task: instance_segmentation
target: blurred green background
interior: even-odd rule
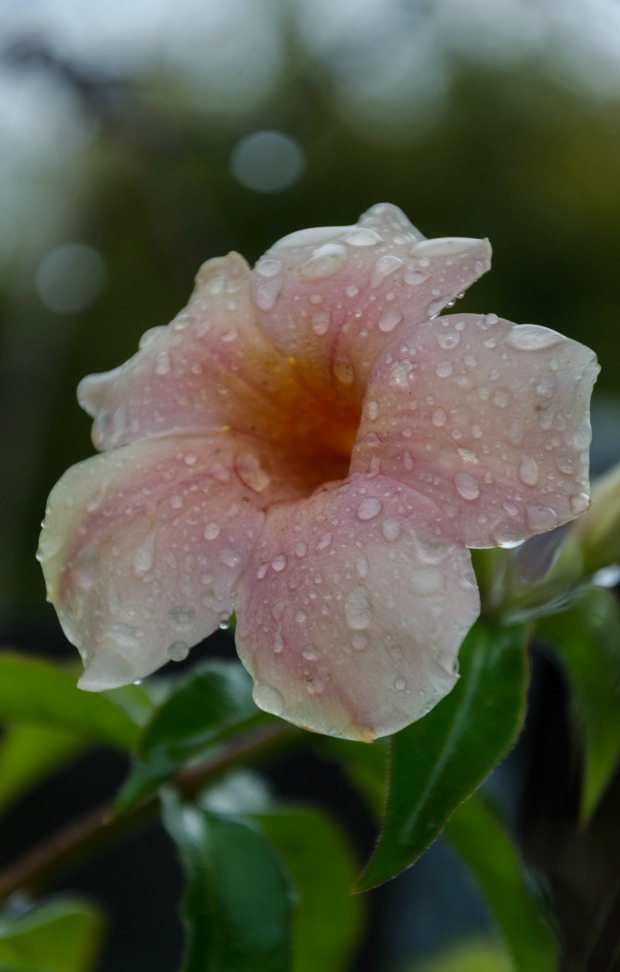
[[[352,223],[371,204],[386,200],[399,205],[426,236],[489,236],[494,250],[493,270],[463,299],[462,309],[496,313],[518,323],[542,323],[592,346],[603,368],[595,393],[593,467],[599,471],[620,458],[620,384],[618,373],[620,214],[620,6],[613,0],[270,0],[116,0],[90,5],[77,0],[0,0],[0,546],[0,630],[5,644],[66,653],[34,556],[47,493],[67,466],[91,454],[88,419],[75,404],[75,386],[86,373],[114,368],[134,352],[143,331],[168,321],[186,301],[199,263],[235,248],[252,262],[278,237],[305,226]]]

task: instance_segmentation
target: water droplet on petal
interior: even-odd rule
[[[524,324],[526,325],[514,325],[506,337],[506,342],[519,350],[540,350],[555,346],[565,340],[561,335],[554,331],[543,326]]]
[[[437,342],[443,350],[451,350],[458,346],[460,342],[460,335],[458,332],[446,331],[448,332],[437,333],[436,338]]]
[[[311,327],[314,333],[318,336],[326,334],[329,329],[331,322],[329,312],[315,312],[311,318]]]
[[[141,350],[149,346],[159,334],[163,333],[167,328],[163,325],[158,325],[147,330],[141,337],[139,341],[139,349]]]
[[[365,521],[370,520],[378,516],[382,509],[382,504],[380,500],[374,497],[367,497],[360,502],[357,508],[357,515],[360,520]]]
[[[155,543],[155,534],[151,533],[136,551],[133,560],[133,566],[135,574],[139,577],[144,577],[152,568],[154,563]]]
[[[170,645],[167,652],[169,659],[175,662],[180,662],[186,659],[189,654],[189,646],[185,641],[177,640]]]
[[[373,230],[361,227],[354,227],[345,237],[345,242],[350,245],[356,247],[364,247],[377,245],[382,242],[381,236]]]
[[[203,537],[207,540],[215,540],[220,534],[220,527],[219,523],[215,523],[215,521],[210,521],[212,522],[207,524],[202,533]]]
[[[413,250],[415,255],[422,254],[433,259],[441,257],[455,257],[468,255],[474,252],[480,248],[481,241],[473,238],[464,238],[456,237],[439,237],[428,239],[424,239],[417,242]]]
[[[109,630],[109,634],[117,644],[129,647],[133,647],[143,634],[142,628],[120,622],[112,625]]]
[[[363,556],[358,557],[356,561],[356,570],[359,577],[363,578],[367,576],[369,568],[369,564],[367,558]]]
[[[155,372],[158,376],[163,376],[169,373],[171,369],[171,364],[169,355],[167,351],[161,351],[156,355]]]
[[[586,511],[590,505],[590,499],[587,493],[581,493],[570,496],[570,508],[572,513],[577,515]]]
[[[168,616],[172,624],[176,627],[187,627],[192,624],[195,619],[195,612],[191,607],[184,605],[180,605],[171,609]]]
[[[429,278],[430,274],[426,271],[414,268],[405,273],[404,277],[404,281],[411,286],[416,286],[421,284]]]
[[[390,275],[403,265],[403,260],[391,254],[387,254],[379,258],[372,272],[370,284],[371,288],[376,288],[381,285],[385,277]]]
[[[453,366],[449,361],[444,361],[439,363],[435,370],[435,372],[438,377],[443,378],[451,376],[453,372]]]
[[[241,556],[234,550],[230,548],[223,548],[218,555],[220,562],[229,567],[234,568],[238,566],[241,562]]]
[[[304,263],[301,269],[302,276],[307,279],[320,279],[329,277],[341,271],[347,263],[348,255],[346,248],[338,243],[326,243],[315,250],[309,260]]]
[[[256,272],[260,275],[269,278],[274,276],[280,272],[282,266],[280,261],[272,258],[266,258],[264,257],[259,260],[255,267]]]
[[[399,691],[405,690],[407,686],[406,680],[401,676],[396,678],[394,684],[394,688]]]
[[[283,713],[285,706],[284,699],[281,693],[276,689],[264,683],[258,683],[254,686],[253,693],[253,698],[256,705],[263,710],[274,715],[279,716]]]
[[[280,572],[286,568],[287,564],[287,558],[283,553],[279,553],[271,562],[271,566],[275,572]]]
[[[281,290],[283,282],[282,278],[276,278],[260,285],[256,291],[256,303],[259,309],[266,311],[271,310],[274,306]]]
[[[230,478],[230,471],[222,464],[216,462],[209,470],[209,475],[220,482],[228,482]]]
[[[345,385],[349,385],[353,383],[354,377],[354,370],[351,361],[346,358],[342,357],[336,359],[334,365],[334,373],[338,381]]]
[[[363,630],[369,627],[372,617],[372,613],[368,593],[363,586],[358,586],[349,593],[345,599],[344,605],[345,617],[349,628],[357,630]]]
[[[400,521],[393,517],[387,517],[382,524],[382,533],[385,539],[389,542],[393,542],[400,536],[402,527]]]
[[[531,530],[538,532],[545,532],[554,528],[558,523],[558,517],[556,513],[552,508],[542,505],[528,505],[525,510],[527,527]]]
[[[311,661],[317,660],[319,656],[319,653],[315,644],[306,644],[302,650],[302,654],[305,659]]]
[[[378,329],[384,333],[389,333],[393,331],[403,319],[402,313],[392,310],[384,313],[380,318],[378,322]]]
[[[353,649],[357,651],[361,651],[365,649],[368,645],[368,638],[363,632],[359,631],[354,631],[350,638],[350,643]]]
[[[534,486],[538,483],[539,475],[537,463],[534,459],[528,456],[523,456],[518,468],[518,474],[519,478],[525,485]]]
[[[460,496],[467,500],[471,501],[477,499],[480,494],[480,490],[478,482],[476,478],[467,473],[458,473],[454,478],[454,484],[456,489]]]
[[[236,473],[241,481],[249,488],[256,492],[261,492],[265,490],[271,482],[271,477],[262,465],[258,457],[251,453],[241,453],[235,459],[233,465]]]
[[[317,694],[321,694],[325,689],[329,681],[329,672],[325,666],[319,666],[316,672],[309,676],[305,680],[305,684],[307,692],[312,695]]]
[[[591,429],[589,423],[577,430],[573,438],[574,445],[578,449],[586,449],[589,447],[591,440]]]
[[[497,545],[505,549],[512,549],[521,545],[524,541],[521,530],[515,525],[505,523],[501,523],[496,528],[494,534],[494,539]]]

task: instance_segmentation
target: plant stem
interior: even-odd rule
[[[102,804],[46,839],[0,873],[0,902],[18,892],[29,897],[37,896],[62,875],[90,856],[121,839],[139,827],[157,818],[159,811],[159,794],[154,792],[135,806],[118,815],[112,815],[113,802]],[[289,726],[266,725],[228,743],[211,759],[200,765],[178,771],[172,782],[185,797],[192,797],[204,787],[238,763],[253,763],[293,740],[296,734]]]

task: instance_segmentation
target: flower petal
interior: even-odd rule
[[[341,485],[333,484],[290,507],[271,509],[241,584],[237,604],[237,651],[256,682],[254,699],[261,708],[311,730],[365,741],[394,732],[423,715],[450,690],[456,679],[455,666],[459,646],[479,612],[479,599],[468,551],[464,547],[436,540],[441,513],[430,500],[386,478],[356,476]]]
[[[197,276],[195,289],[187,307],[166,327],[155,328],[143,335],[140,351],[122,366],[108,373],[88,376],[81,382],[77,393],[82,407],[94,417],[93,440],[98,449],[107,450],[147,437],[164,434],[202,434],[226,427],[279,442],[320,442],[322,451],[349,456],[352,442],[349,428],[355,423],[349,409],[326,407],[308,393],[294,364],[277,351],[257,323],[249,291],[249,269],[242,257],[234,253],[204,263]]]
[[[162,437],[144,440],[92,458],[69,469],[51,493],[39,551],[50,598],[55,605],[67,637],[78,647],[87,668],[79,684],[94,691],[121,685],[146,675],[172,659],[179,660],[191,647],[218,627],[232,613],[232,594],[261,527],[265,508],[272,502],[289,502],[307,493],[312,473],[260,448],[249,437],[212,435],[200,437]]]
[[[582,513],[588,505],[589,398],[598,369],[593,351],[544,327],[512,324],[493,315],[450,315],[424,324],[392,344],[377,364],[370,379],[351,467],[351,472],[380,472],[430,497],[442,508],[452,537],[458,530],[463,541],[470,547],[511,546],[526,537],[546,531]]]
[[[278,242],[258,262],[252,273],[252,288],[259,318],[276,347],[285,355],[294,357],[311,387],[330,390],[342,399],[359,404],[368,374],[379,353],[402,330],[435,316],[490,267],[490,247],[487,241],[459,238],[425,240],[397,207],[381,203],[364,214],[355,226],[312,229],[291,234]]]

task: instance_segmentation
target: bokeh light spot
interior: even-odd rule
[[[293,185],[302,174],[305,164],[303,152],[296,141],[289,136],[276,131],[258,131],[244,137],[236,145],[232,153],[231,166],[233,174],[242,185],[257,192],[272,193],[281,191]]]
[[[104,286],[106,274],[104,262],[99,253],[91,247],[83,244],[64,244],[52,249],[43,257],[36,271],[35,284],[37,292],[42,302],[50,309],[59,313],[69,314],[76,313],[92,305],[99,296]]]

